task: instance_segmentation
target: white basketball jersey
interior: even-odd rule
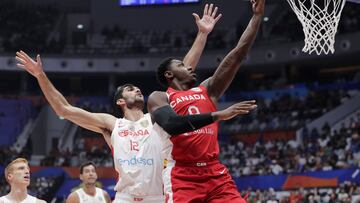
[[[37,198],[30,195],[27,195],[27,198],[20,202],[23,203],[36,203]],[[1,198],[0,196],[0,200],[1,200],[5,203],[12,203],[6,196],[2,196]]]
[[[95,196],[88,195],[83,189],[83,188],[78,189],[75,191],[79,197],[80,203],[106,203],[106,200],[104,196],[104,191],[101,189],[96,187],[96,192]]]
[[[118,192],[124,193],[136,196],[163,195],[162,173],[164,166],[164,160],[161,154],[162,146],[161,141],[156,131],[153,129],[153,125],[151,119],[150,114],[145,114],[143,118],[135,122],[124,119],[117,119],[116,123],[111,136],[111,141],[114,159],[115,168],[119,174],[118,181],[114,189]]]

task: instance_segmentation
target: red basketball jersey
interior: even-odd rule
[[[173,160],[181,162],[206,161],[213,160],[218,158],[219,150],[218,142],[217,138],[218,134],[218,123],[216,122],[192,132],[186,133],[171,137],[170,140],[173,144],[172,155]],[[186,91],[178,91],[171,88],[168,88],[167,92],[169,104],[178,115],[201,114],[217,111],[215,106],[208,94],[207,90],[203,85],[198,87],[195,87]]]

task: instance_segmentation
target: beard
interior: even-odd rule
[[[139,109],[143,110],[144,106],[144,100],[142,96],[142,98],[136,97],[133,99],[127,99],[126,101],[126,105],[128,109],[138,108]]]

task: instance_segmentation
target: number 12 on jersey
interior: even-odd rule
[[[130,140],[130,150],[133,151],[139,151],[139,143],[136,141],[134,141]]]

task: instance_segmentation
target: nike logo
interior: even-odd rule
[[[223,171],[219,172],[220,174],[224,174],[225,170],[226,172],[226,167]]]

